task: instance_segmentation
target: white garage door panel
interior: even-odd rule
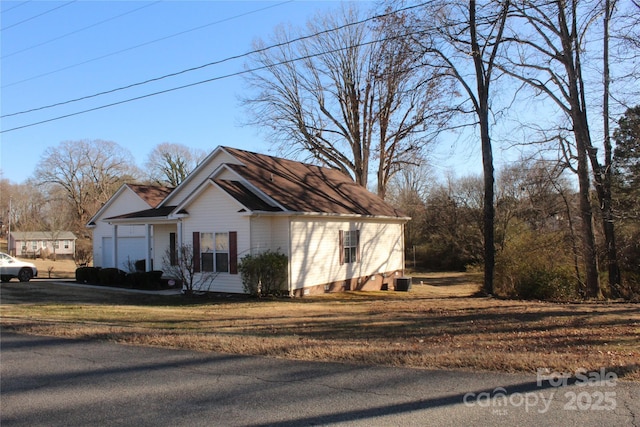
[[[138,260],[146,258],[145,245],[145,237],[118,237],[118,259],[117,268],[128,270],[129,261],[132,263]],[[103,250],[102,254],[103,262],[103,267],[113,267],[113,239],[110,237],[103,237]]]

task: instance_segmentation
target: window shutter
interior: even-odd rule
[[[356,230],[356,262],[360,262],[360,230]]]
[[[200,236],[199,232],[193,232],[193,254],[194,272],[199,272],[201,271],[200,252]]]
[[[229,233],[229,274],[238,274],[237,245],[237,232],[233,231]]]
[[[170,234],[169,232],[169,238],[170,242],[169,243],[170,261],[170,265],[174,266],[177,265],[177,261],[176,240],[176,233],[171,232]]]
[[[339,255],[340,265],[342,265],[345,263],[344,250],[344,232],[343,230],[339,230]]]

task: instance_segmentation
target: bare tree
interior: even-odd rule
[[[148,159],[146,163],[147,172],[151,181],[165,186],[174,187],[178,186],[195,168],[206,156],[207,153],[202,150],[191,148],[181,144],[165,142],[156,146],[149,155]]]
[[[11,231],[37,231],[41,230],[43,225],[44,211],[47,199],[45,194],[33,181],[29,180],[21,184],[13,184],[3,179],[0,189],[2,192],[2,198],[0,205],[3,214],[1,218],[5,226],[11,225]],[[8,208],[11,203],[11,209]]]
[[[486,2],[478,7],[475,0],[464,2],[443,0],[434,2],[425,8],[422,16],[416,15],[416,21],[413,25],[422,26],[426,32],[416,39],[426,56],[425,63],[432,67],[439,67],[438,73],[452,76],[464,93],[464,100],[459,109],[473,113],[480,131],[480,141],[483,163],[484,196],[483,203],[484,271],[483,291],[488,294],[493,293],[493,285],[495,262],[495,241],[494,172],[493,155],[490,126],[490,112],[491,84],[495,78],[494,74],[496,57],[502,45],[504,31],[510,8],[510,0]],[[470,110],[462,106],[468,102],[471,106]]]
[[[271,43],[277,47],[266,49],[263,42],[256,42],[256,53],[248,67],[254,69],[247,81],[256,92],[244,101],[252,112],[252,123],[268,130],[275,141],[280,143],[280,148],[291,153],[303,153],[321,163],[350,175],[358,184],[367,187],[370,174],[376,174],[378,194],[384,198],[389,180],[404,165],[415,163],[416,156],[431,139],[429,132],[438,129],[438,123],[446,119],[445,115],[434,115],[434,106],[440,101],[445,90],[436,74],[425,76],[418,68],[414,42],[403,33],[397,23],[405,18],[402,14],[389,12],[378,17],[373,25],[363,21],[359,12],[353,7],[317,17],[307,24],[307,32],[315,35],[294,41],[299,33],[278,28]],[[372,166],[373,159],[378,161],[377,167]]]
[[[179,281],[183,287],[183,293],[188,296],[193,296],[196,292],[209,290],[211,284],[219,274],[214,272],[199,272],[196,266],[196,257],[201,255],[194,252],[193,246],[186,244],[180,246],[174,251],[169,247],[163,256],[163,271],[165,275]]]
[[[75,231],[82,231],[86,222],[97,210],[103,204],[108,200],[122,183],[133,180],[138,173],[130,152],[114,142],[98,140],[82,140],[61,142],[57,147],[49,147],[45,151],[36,167],[35,180],[39,185],[50,186],[49,192],[57,188],[63,190],[67,201],[71,207],[71,222]]]
[[[608,124],[605,128],[606,135],[604,139],[605,155],[604,164],[600,162],[591,134],[588,117],[590,85],[585,74],[585,57],[589,52],[590,37],[602,37],[590,31],[601,13],[605,15],[605,36],[607,32],[613,4],[605,2],[605,8],[592,2],[554,0],[543,3],[527,1],[514,3],[514,26],[508,37],[514,49],[501,60],[501,70],[533,89],[538,94],[542,94],[557,105],[569,121],[575,147],[574,151],[580,194],[580,212],[582,227],[583,253],[586,275],[587,297],[598,297],[602,295],[599,282],[596,245],[590,196],[590,186],[593,179],[601,212],[602,226],[604,232],[610,285],[616,289],[621,282],[617,261],[611,199],[611,147],[608,137]],[[608,109],[609,70],[605,55],[604,79],[605,110]],[[609,114],[605,111],[605,122]]]
[[[426,209],[425,200],[427,200],[430,185],[434,180],[431,172],[427,166],[417,166],[411,165],[404,168],[395,175],[389,183],[387,191],[387,197],[391,203],[402,211],[411,218],[405,226],[405,247],[410,249],[422,242],[424,238],[424,225],[426,218]]]

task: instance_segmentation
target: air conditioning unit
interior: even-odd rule
[[[395,291],[403,291],[408,292],[411,288],[411,278],[409,277],[400,277],[394,279],[394,287]]]

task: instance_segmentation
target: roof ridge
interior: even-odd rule
[[[226,146],[222,146],[225,150],[230,151],[237,151],[258,156],[271,158],[271,159],[289,163],[295,163],[306,166],[311,167],[328,170],[335,171],[342,173],[339,169],[326,166],[319,165],[307,162],[296,160],[290,159],[283,157],[267,154],[261,153],[254,151],[242,149]]]

